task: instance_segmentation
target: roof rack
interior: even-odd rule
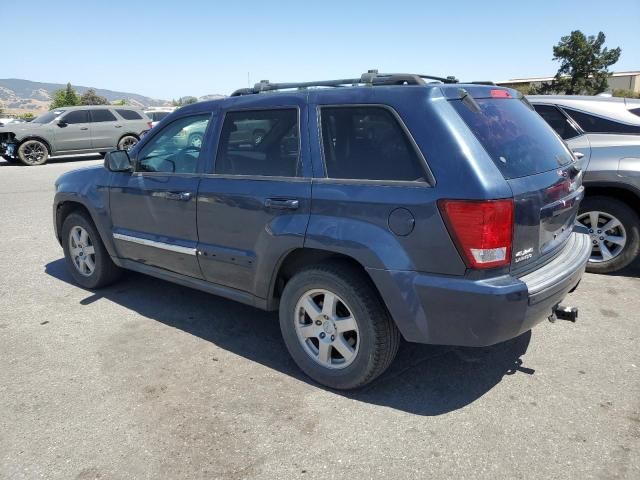
[[[429,75],[396,73],[390,74],[381,74],[376,70],[369,70],[358,78],[303,82],[289,83],[271,83],[267,80],[262,80],[255,84],[253,88],[245,88],[234,91],[230,96],[238,96],[256,94],[269,91],[292,89],[305,89],[309,87],[339,87],[363,85],[375,86],[386,85],[426,85],[425,79],[445,83],[458,83],[458,81],[454,76],[442,77]]]

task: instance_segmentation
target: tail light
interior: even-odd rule
[[[152,127],[152,123],[153,122],[149,121],[147,123],[148,128],[151,129]]]
[[[481,269],[491,268],[510,264],[512,247],[513,213],[513,200],[503,200],[472,201],[464,200],[439,200],[439,208],[449,231],[466,263],[470,268]]]

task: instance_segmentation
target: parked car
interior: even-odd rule
[[[571,152],[516,91],[494,86],[458,84],[448,78],[441,83],[426,83],[423,76],[367,73],[356,79],[290,84],[259,83],[255,88],[239,90],[230,98],[184,106],[148,133],[132,150],[107,153],[104,166],[70,172],[56,180],[54,206],[55,231],[71,275],[79,285],[93,290],[115,281],[123,268],[137,271],[269,310],[279,309],[281,330],[288,350],[300,368],[318,383],[344,390],[365,385],[383,372],[395,357],[401,336],[411,342],[484,347],[516,337],[550,316],[566,317],[559,302],[578,285],[591,251],[589,236],[573,230],[583,188]],[[175,141],[186,128],[206,125],[201,147]],[[265,130],[256,140],[246,141],[237,132],[255,127]],[[317,85],[343,88],[300,89]]]
[[[13,118],[7,117],[5,118],[0,118],[0,127],[11,124],[16,124],[25,123],[25,120],[18,118]]]
[[[137,143],[142,133],[151,128],[151,122],[143,112],[131,107],[107,106],[81,106],[55,109],[39,116],[30,122],[21,124],[11,124],[0,128],[0,155],[6,160],[13,163],[20,161],[26,165],[42,165],[52,155],[93,153],[104,153],[116,149],[128,149]]]
[[[168,110],[145,110],[145,113],[149,119],[150,118],[152,123],[152,127],[155,127],[161,120],[165,118],[173,112],[173,108],[172,110],[166,109]]]
[[[640,252],[640,100],[584,96],[529,96],[529,100],[537,111],[567,143],[579,158],[579,164],[584,173],[583,183],[586,188],[586,198],[581,207],[577,221],[589,229],[593,248],[587,270],[596,273],[606,273],[621,270],[635,260]]]

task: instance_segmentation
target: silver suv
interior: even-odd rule
[[[67,154],[104,153],[117,149],[127,150],[137,143],[141,135],[151,128],[151,121],[141,110],[127,106],[82,106],[78,107],[65,107],[49,111],[28,123],[18,124],[10,124],[0,128],[0,155],[10,163],[20,161],[26,165],[43,165],[50,156]]]
[[[580,96],[528,96],[529,100],[538,112],[568,144],[578,158],[578,164],[584,172],[583,184],[586,188],[586,197],[581,206],[577,221],[589,229],[593,248],[588,268],[590,272],[603,273],[613,272],[628,266],[640,253],[640,100],[620,98]]]

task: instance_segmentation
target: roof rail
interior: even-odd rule
[[[419,74],[405,74],[401,73],[385,74],[381,74],[376,70],[370,70],[357,78],[330,80],[288,83],[271,83],[267,80],[262,80],[255,84],[253,88],[245,88],[234,91],[230,96],[238,96],[256,94],[269,91],[292,89],[305,89],[309,87],[338,87],[364,85],[374,86],[387,85],[426,85],[425,79],[432,80],[444,83],[458,83],[458,81],[454,76],[442,77]]]

